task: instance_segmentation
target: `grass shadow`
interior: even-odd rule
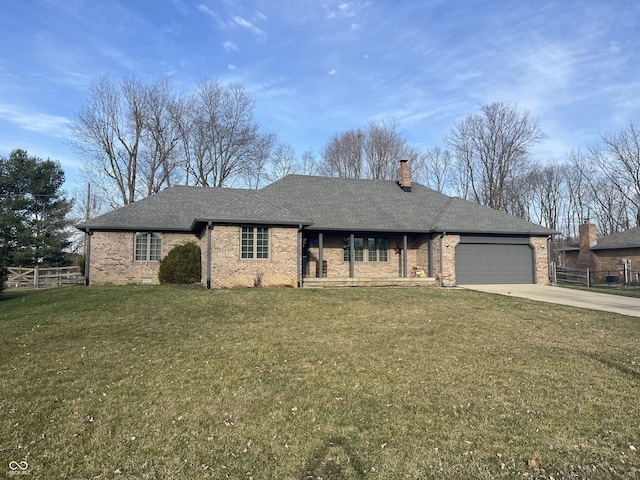
[[[313,480],[317,478],[328,479],[339,479],[350,478],[357,479],[364,478],[364,471],[363,466],[352,446],[350,441],[343,437],[331,437],[324,441],[321,445],[307,461],[304,469],[303,480]]]

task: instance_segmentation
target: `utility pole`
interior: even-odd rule
[[[91,185],[89,182],[87,185],[87,196],[85,208],[85,221],[88,221],[90,217],[91,203]],[[83,252],[86,256],[87,246],[87,234],[85,231],[84,240]]]

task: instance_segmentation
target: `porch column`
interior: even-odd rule
[[[301,238],[303,225],[299,225],[297,235],[297,245],[296,252],[297,250],[296,272],[297,277],[296,280],[296,284],[299,289],[301,286],[301,271],[303,267],[302,264]]]
[[[319,231],[318,236],[318,246],[319,250],[318,255],[318,264],[319,262],[318,270],[318,274],[319,278],[323,278],[323,233]]]
[[[349,270],[350,278],[354,278],[355,274],[355,246],[354,244],[355,240],[355,236],[352,232],[352,234],[350,234],[350,267],[349,265],[350,271]]]
[[[87,228],[86,233],[87,240],[86,240],[85,263],[85,286],[89,286],[90,282],[90,262],[91,242],[92,232]]]
[[[403,277],[407,279],[408,273],[408,258],[407,260],[408,245],[407,234],[403,235]]]
[[[207,261],[206,284],[206,288],[211,290],[211,275],[212,253],[211,249],[212,247],[212,233],[213,227],[212,222],[208,222],[207,227]]]

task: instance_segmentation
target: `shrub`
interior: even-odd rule
[[[5,287],[6,275],[6,271],[4,259],[2,255],[0,253],[0,295],[1,295]]]
[[[201,250],[199,246],[194,243],[190,243],[173,248],[161,262],[159,272],[159,279],[161,284],[191,284],[200,282],[201,278]]]
[[[78,259],[78,265],[80,268],[80,272],[82,276],[86,276],[85,273],[86,258],[86,254],[82,254]]]

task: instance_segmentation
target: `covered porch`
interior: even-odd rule
[[[348,232],[344,231],[304,231],[302,237],[302,286],[316,288],[335,286],[435,286],[441,284],[433,260],[435,254],[434,235],[427,233],[404,233],[377,231]]]

